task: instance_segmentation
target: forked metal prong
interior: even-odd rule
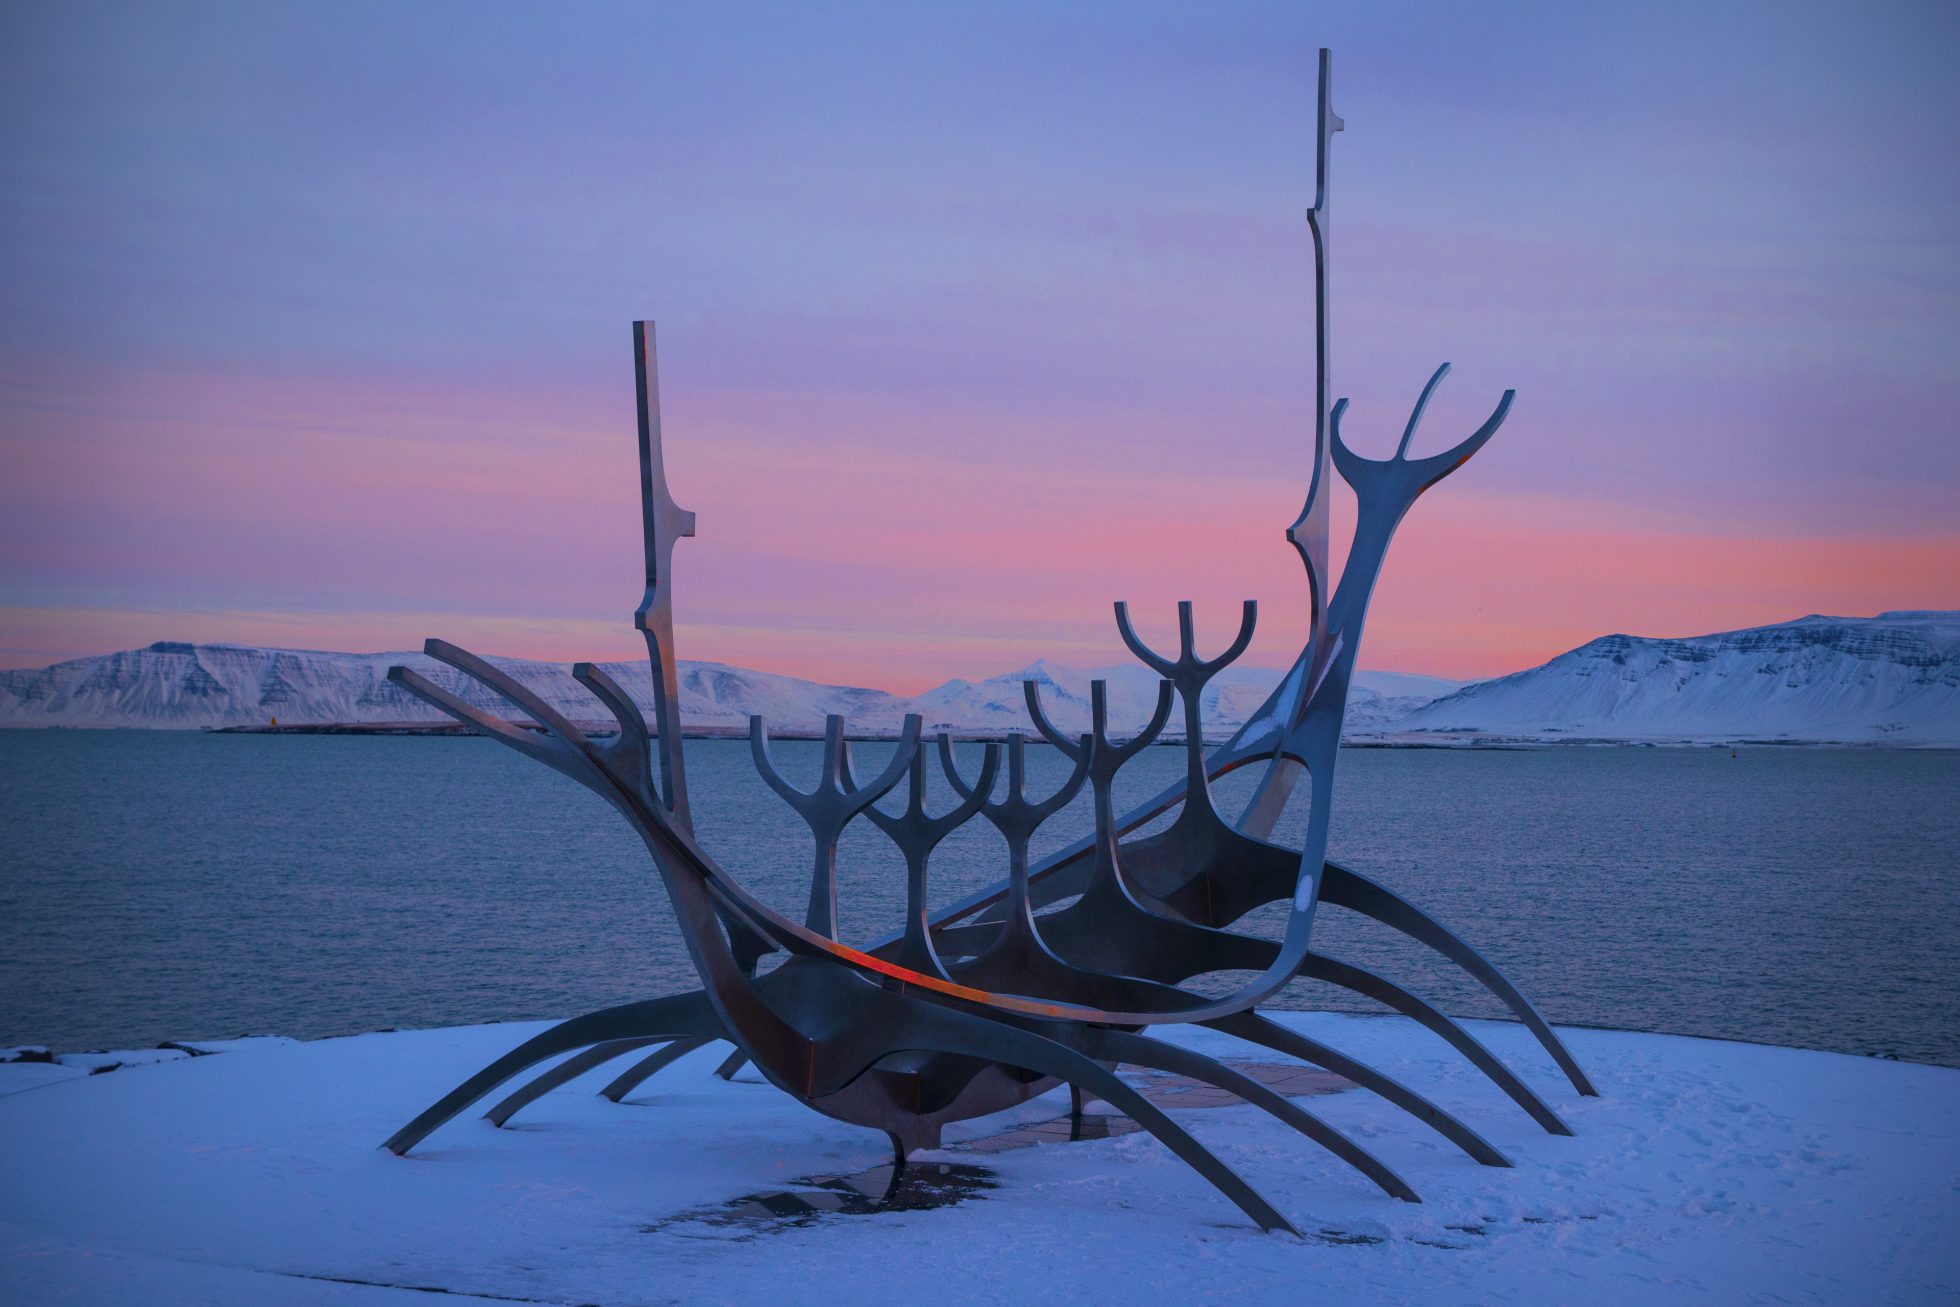
[[[896,956],[900,964],[914,970],[944,976],[947,971],[930,938],[928,900],[928,863],[933,852],[942,841],[979,812],[994,785],[1000,762],[1000,746],[990,743],[985,746],[980,777],[965,797],[946,813],[934,818],[926,812],[927,768],[924,747],[912,749],[908,767],[909,791],[905,808],[895,815],[872,805],[863,810],[867,819],[884,832],[904,858],[907,868],[907,895],[904,936]],[[941,731],[938,740],[950,758],[950,734]],[[843,760],[847,783],[853,784],[848,756]]]
[[[763,780],[801,817],[810,830],[815,847],[811,894],[805,921],[806,928],[836,939],[838,912],[836,885],[838,845],[848,824],[882,797],[903,777],[920,745],[923,718],[917,713],[905,715],[897,749],[885,769],[865,786],[852,782],[842,716],[827,717],[820,777],[810,791],[799,790],[782,775],[772,756],[766,724],[761,714],[751,716],[750,742],[753,761]]]

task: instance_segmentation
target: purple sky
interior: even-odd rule
[[[1826,612],[1959,606],[1960,96],[1951,68],[1960,22],[1951,6],[1233,5],[338,5],[8,6],[0,35],[0,665],[31,665],[169,638],[375,650],[438,634],[489,651],[561,657],[629,655],[639,583],[629,321],[658,319],[672,484],[702,525],[678,557],[681,654],[897,689],[1008,670],[1042,655],[1081,665],[1121,659],[1107,604],[1129,598],[1148,635],[1165,635],[1176,598],[1198,600],[1201,645],[1226,639],[1239,598],[1263,600],[1255,662],[1283,663],[1300,639],[1298,564],[1281,534],[1300,506],[1312,443],[1309,244],[1314,50],[1336,50],[1334,374],[1358,446],[1390,448],[1428,371],[1452,360],[1418,450],[1466,435],[1507,385],[1520,391],[1511,421],[1481,456],[1413,512],[1378,595],[1364,665],[1469,677],[1516,669],[1605,631],[1680,635]]]

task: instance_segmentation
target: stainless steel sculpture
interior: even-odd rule
[[[1393,532],[1416,498],[1470,458],[1505,421],[1511,391],[1473,435],[1440,454],[1412,459],[1408,450],[1445,365],[1425,385],[1391,459],[1365,459],[1343,441],[1344,400],[1327,409],[1328,151],[1337,130],[1321,52],[1316,201],[1308,216],[1317,273],[1315,460],[1305,505],[1287,534],[1307,570],[1310,633],[1290,671],[1253,719],[1217,749],[1206,750],[1199,704],[1205,685],[1248,647],[1258,614],[1250,601],[1224,654],[1200,658],[1191,604],[1180,604],[1178,655],[1166,658],[1139,639],[1122,602],[1114,610],[1123,642],[1162,678],[1154,716],[1125,743],[1111,737],[1104,686],[1092,687],[1092,732],[1069,738],[1048,719],[1033,683],[1025,686],[1031,725],[1074,766],[1059,790],[1038,800],[1026,794],[1025,737],[986,746],[977,778],[965,778],[943,733],[936,760],[960,801],[938,817],[926,812],[929,753],[918,716],[908,717],[891,763],[865,784],[855,777],[842,718],[827,719],[818,787],[797,791],[775,769],[763,720],[751,720],[751,749],[764,778],[809,824],[815,853],[809,907],[800,924],[758,902],[694,840],[676,688],[671,571],[674,543],[695,529],[665,484],[652,324],[634,324],[647,587],[634,619],[649,646],[655,699],[652,728],[626,693],[591,663],[573,673],[618,721],[617,737],[594,740],[497,667],[437,640],[426,652],[495,692],[537,723],[538,732],[494,718],[405,667],[390,677],[442,711],[585,785],[610,803],[641,837],[664,884],[703,988],[587,1014],[544,1031],[466,1081],[386,1141],[397,1154],[511,1079],[554,1058],[564,1058],[491,1108],[498,1125],[549,1089],[632,1052],[644,1055],[601,1092],[614,1101],[683,1054],[718,1039],[736,1046],[724,1073],[750,1060],[771,1083],[827,1116],[885,1131],[899,1157],[938,1144],[944,1124],[996,1111],[1064,1083],[1127,1112],[1265,1229],[1293,1229],[1253,1188],[1114,1073],[1119,1064],[1162,1070],[1221,1087],[1294,1127],[1396,1198],[1417,1201],[1411,1186],[1365,1149],[1295,1103],[1222,1063],[1151,1036],[1156,1027],[1195,1023],[1332,1070],[1404,1109],[1487,1166],[1510,1163],[1474,1130],[1387,1075],[1268,1019],[1257,1008],[1298,977],[1325,981],[1384,1002],[1441,1035],[1549,1132],[1570,1133],[1556,1113],[1464,1028],[1400,985],[1312,948],[1312,927],[1323,904],[1369,916],[1431,947],[1487,986],[1527,1025],[1581,1095],[1595,1092],[1556,1034],[1496,968],[1445,927],[1388,889],[1325,858],[1332,788],[1345,705],[1369,601]],[[862,816],[892,840],[908,868],[902,927],[868,950],[838,942],[836,874],[840,838]],[[1010,850],[1006,877],[989,889],[936,912],[929,906],[929,858],[946,835],[977,816],[995,825]],[[1121,816],[1111,796],[1118,771],[1165,728],[1175,701],[1182,701],[1186,778]],[[1030,838],[1086,784],[1093,796],[1094,830],[1058,854],[1031,866]],[[1329,467],[1356,492],[1356,533],[1337,587],[1327,596]],[[1210,782],[1248,764],[1264,767],[1254,797],[1235,823],[1216,810]],[[1270,841],[1285,802],[1304,777],[1311,806],[1303,848]],[[1231,929],[1248,911],[1284,902],[1287,926],[1276,941]],[[1236,992],[1215,998],[1182,987],[1195,977],[1223,970],[1258,973]],[[1176,818],[1158,834],[1128,836],[1175,805]],[[902,810],[874,806],[904,781]],[[760,958],[781,952],[780,966],[758,973]]]

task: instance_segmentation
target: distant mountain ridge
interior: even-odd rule
[[[1794,621],[1685,639],[1643,638],[1617,634],[1594,640],[1533,669],[1463,687],[1416,708],[1392,725],[1396,734],[1485,734],[1537,739],[1736,740],[1960,745],[1960,611],[1902,609],[1863,619],[1812,614]]]
[[[1631,741],[1766,741],[1960,746],[1960,611],[1908,610],[1859,619],[1813,615],[1785,623],[1690,638],[1601,637],[1525,672],[1469,684],[1397,673],[1359,672],[1348,703],[1349,738],[1418,743],[1478,738]],[[0,727],[57,726],[197,729],[282,723],[433,723],[446,719],[385,679],[389,666],[405,663],[476,705],[506,714],[508,705],[422,654],[361,654],[161,642],[144,648],[27,670],[0,671]],[[826,714],[841,712],[858,732],[894,733],[906,712],[922,713],[928,728],[990,733],[1029,728],[1021,681],[1037,682],[1048,714],[1065,731],[1087,728],[1091,679],[1109,681],[1111,718],[1119,733],[1142,726],[1156,702],[1156,677],[1138,663],[1080,670],[1046,661],[982,681],[953,680],[911,698],[876,689],[828,685],[721,664],[683,660],[678,669],[683,723],[693,729],[741,730],[756,711],[782,731],[818,731]],[[1208,739],[1221,740],[1254,713],[1281,675],[1272,669],[1231,667],[1208,686],[1201,707]],[[607,715],[561,664],[493,658],[574,721],[604,721]],[[645,709],[651,710],[651,681],[644,661],[604,665]]]
[[[407,665],[479,707],[506,714],[510,706],[467,678],[419,653],[346,653],[160,641],[144,648],[66,662],[40,669],[0,671],[0,727],[44,726],[203,729],[261,725],[433,723],[447,719],[386,679],[390,666]],[[844,714],[855,731],[896,732],[906,712],[921,712],[929,728],[992,732],[1029,728],[1021,681],[1038,682],[1049,718],[1065,730],[1087,729],[1091,679],[1109,680],[1112,721],[1118,731],[1141,727],[1155,706],[1156,676],[1139,664],[1081,671],[1042,660],[1026,669],[976,682],[953,680],[912,699],[876,689],[827,685],[718,663],[681,660],[677,670],[683,725],[693,729],[745,729],[751,713],[762,713],[776,729],[818,731],[828,713]],[[1282,675],[1276,670],[1233,667],[1208,686],[1203,705],[1207,734],[1235,730],[1260,704]],[[571,677],[569,665],[507,658],[491,658],[575,721],[609,721],[604,709]],[[1358,712],[1382,703],[1425,702],[1462,684],[1437,678],[1363,672],[1350,699]],[[652,682],[644,660],[601,665],[650,714]],[[1369,687],[1378,676],[1392,699]]]

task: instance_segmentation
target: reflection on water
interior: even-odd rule
[[[0,1040],[88,1049],[263,1032],[304,1035],[567,1014],[696,985],[656,878],[618,817],[585,790],[482,739],[228,736],[190,733],[3,731],[0,750]],[[1554,1020],[1744,1038],[1960,1064],[1960,753],[1749,748],[1739,750],[1346,751],[1339,771],[1333,854],[1429,908],[1507,970]],[[754,776],[742,741],[689,742],[698,825],[705,842],[762,897],[798,918],[807,900],[808,852],[802,824]],[[1332,910],[1315,926],[1318,946],[1399,979],[1463,1015],[1496,1015],[1501,1009],[1475,986],[1404,939]],[[873,828],[848,836],[840,888],[846,937],[866,942],[899,924],[903,867]],[[949,839],[934,864],[935,897],[946,902],[999,876],[1000,837],[978,823]],[[1147,749],[1123,778],[1136,795],[1179,773],[1177,750]],[[785,741],[776,754],[793,781],[809,784],[817,746]],[[1369,1007],[1327,987],[1298,984],[1284,1004]],[[1086,797],[1043,830],[1051,848],[1087,827]],[[1060,771],[1051,749],[1031,749],[1031,790],[1054,784]],[[1244,773],[1219,784],[1221,809],[1235,812],[1251,781]],[[1281,836],[1298,840],[1299,812]]]

